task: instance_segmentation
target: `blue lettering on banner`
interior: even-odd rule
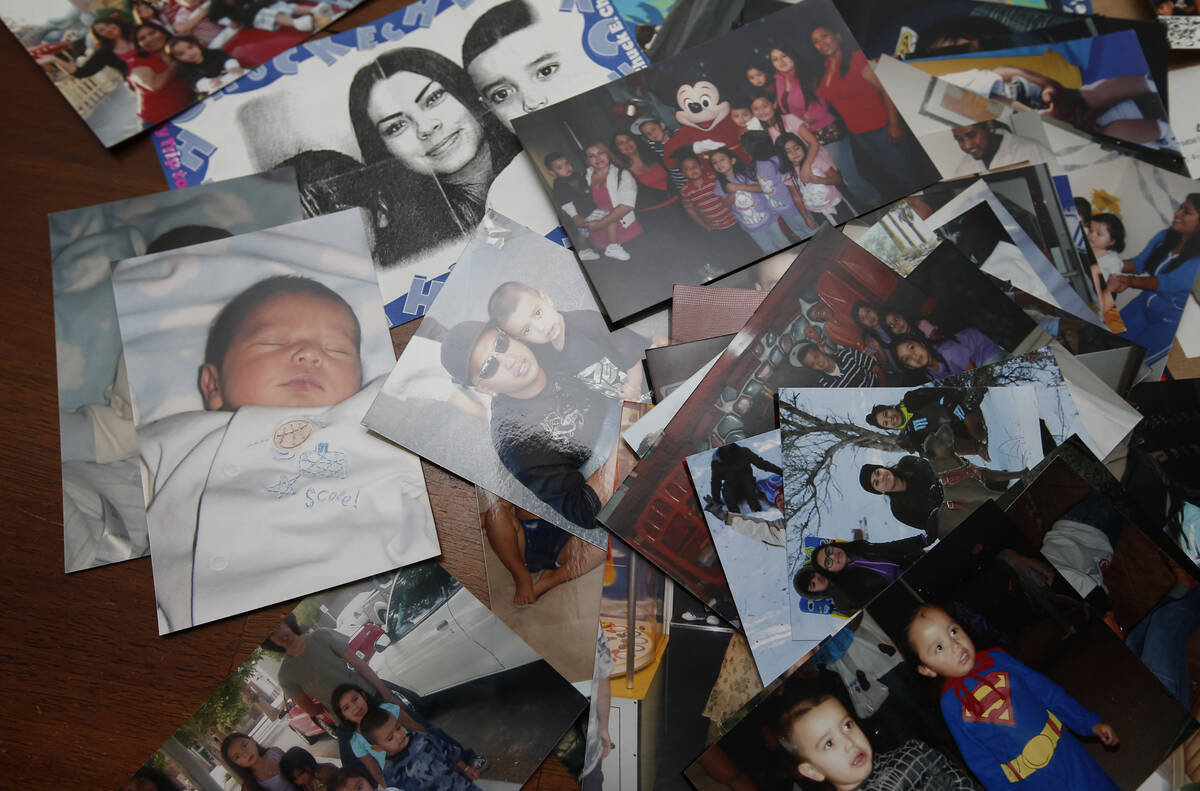
[[[172,123],[175,124],[186,122],[191,120],[198,116],[203,111],[204,103],[198,103],[193,105],[183,112],[173,117]]]
[[[559,11],[567,13],[577,10],[582,13],[594,13],[596,9],[591,0],[562,0]]]
[[[353,47],[344,44],[333,37],[329,37],[322,39],[316,39],[301,46],[309,52],[317,57],[327,65],[334,65],[340,57],[352,51]],[[357,37],[356,31],[349,31],[353,34]]]
[[[333,505],[352,510],[357,510],[361,489],[343,490],[319,489],[315,487],[308,487],[305,491],[305,508],[310,509],[321,504]]]
[[[177,145],[182,166],[188,170],[197,171],[206,164],[211,155],[217,150],[217,146],[186,130],[180,129],[176,135]]]
[[[445,3],[441,0],[417,0],[403,9],[403,15],[402,24],[411,29],[418,27],[429,28],[436,16],[449,7],[449,3]],[[453,0],[453,2],[461,8],[465,8],[471,5],[474,0]]]
[[[405,36],[407,32],[405,29],[396,26],[389,22],[384,22],[379,29],[379,35],[384,41],[391,42],[399,40]]]
[[[369,26],[363,26],[356,29],[356,48],[361,51],[367,51],[372,49],[376,46],[378,42],[375,36],[376,32],[374,28]]]
[[[215,145],[171,123],[167,123],[155,128],[152,137],[164,173],[170,185],[174,188],[182,188],[203,182],[209,158],[218,149]]]
[[[405,312],[414,316],[422,315],[432,304],[449,274],[448,272],[431,280],[419,275],[413,277],[405,307]]]

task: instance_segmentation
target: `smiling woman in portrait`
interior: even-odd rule
[[[379,200],[388,225],[376,229],[377,257],[385,267],[421,254],[432,247],[466,237],[483,217],[489,186],[520,149],[516,140],[482,105],[464,71],[441,54],[420,48],[407,47],[389,51],[358,71],[349,90],[349,116],[365,165],[394,165],[379,185]],[[433,208],[442,203],[450,217],[444,218]]]

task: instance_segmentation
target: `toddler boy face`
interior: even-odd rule
[[[856,721],[836,699],[830,698],[796,720],[792,725],[788,738],[795,747],[801,759],[797,767],[800,774],[817,782],[827,781],[838,789],[852,787],[867,779],[873,769],[873,749]]]
[[[754,116],[749,108],[739,107],[730,109],[730,119],[740,128],[746,128]]]
[[[562,314],[556,310],[549,296],[540,291],[535,293],[523,293],[519,296],[513,311],[504,321],[501,328],[509,335],[526,343],[539,344],[554,343],[558,345],[565,329],[565,324]]]
[[[929,606],[922,609],[910,625],[908,633],[909,642],[920,660],[917,670],[923,675],[931,677],[940,676],[954,678],[965,676],[975,664],[976,652],[973,642],[962,627],[946,612],[939,607]]]
[[[574,175],[574,169],[569,160],[565,157],[561,157],[554,160],[550,163],[550,171],[557,177],[564,178],[568,178]]]
[[[388,756],[396,755],[407,747],[410,737],[406,728],[400,724],[395,716],[390,715],[387,723],[376,728],[372,738],[374,747],[384,751]]]
[[[237,327],[220,366],[208,362],[201,370],[200,385],[207,410],[235,410],[243,406],[319,407],[336,405],[360,390],[362,374],[357,321],[345,306],[325,297],[305,292],[286,292],[269,297],[251,310]]]

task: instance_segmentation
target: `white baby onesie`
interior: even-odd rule
[[[169,417],[138,429],[138,440],[149,477],[146,490],[153,493],[147,511],[161,633],[239,613],[385,571],[437,555],[439,548],[418,457],[369,433],[360,423],[382,384],[382,376],[340,404],[325,408],[244,407],[234,412],[192,412]]]

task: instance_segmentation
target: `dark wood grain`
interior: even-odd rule
[[[53,212],[165,190],[165,182],[146,136],[106,152],[7,30],[0,33],[0,135],[4,148],[0,160],[0,266],[4,283],[0,319],[0,379],[6,407],[0,417],[0,500],[2,504],[3,560],[0,564],[0,659],[4,671],[0,679],[0,753],[4,766],[0,787],[33,791],[116,787],[174,731],[294,604],[290,603],[162,638],[157,635],[149,559],[144,559],[64,576],[53,321],[46,214]],[[446,566],[476,595],[487,598],[472,487],[443,470],[424,465]],[[402,0],[372,0],[334,26],[338,31],[356,26],[405,4]],[[552,758],[553,767],[540,771],[526,787],[550,791],[574,787],[570,777]],[[1098,8],[1125,16],[1144,16],[1139,0],[1095,0]],[[392,332],[398,348],[407,342],[416,325],[407,325]]]

